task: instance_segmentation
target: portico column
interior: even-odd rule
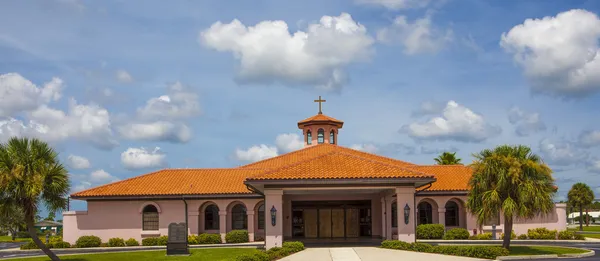
[[[265,201],[265,210],[267,218],[265,218],[265,246],[267,250],[273,247],[281,247],[283,242],[283,190],[279,189],[264,189]],[[271,209],[274,207],[276,211],[275,224],[272,223],[271,214]]]
[[[444,208],[438,208],[438,224],[440,224],[444,225],[445,228],[445,215],[446,209]]]
[[[227,231],[227,211],[225,210],[220,210],[219,213],[219,229],[221,236],[222,242],[226,243],[225,239]]]
[[[385,217],[384,223],[386,226],[386,239],[391,240],[393,239],[393,235],[392,220],[392,207],[391,209],[393,198],[390,196],[386,196],[385,199]]]
[[[415,210],[414,199],[415,187],[397,187],[395,190],[396,193],[397,207],[398,240],[408,242],[415,242]],[[405,223],[404,209],[407,204],[410,209],[408,219],[408,223]]]
[[[386,221],[386,210],[385,197],[381,197],[380,202],[381,200],[381,224],[382,228],[381,233],[381,237],[382,239],[386,239],[387,238]]]
[[[247,226],[249,238],[249,242],[254,242],[254,232],[255,234],[254,227],[254,210],[248,210],[246,211],[247,215]]]

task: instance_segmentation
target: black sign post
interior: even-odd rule
[[[171,223],[168,227],[167,255],[189,255],[189,252],[187,240],[188,233],[187,232],[187,227],[185,223]]]

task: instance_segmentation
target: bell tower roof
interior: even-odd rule
[[[321,113],[305,119],[301,121],[298,122],[298,127],[299,129],[303,129],[308,126],[313,125],[332,125],[338,128],[342,128],[344,122],[334,118]]]

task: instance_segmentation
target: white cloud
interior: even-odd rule
[[[278,155],[278,151],[276,147],[272,146],[268,146],[264,144],[260,144],[262,145],[253,146],[246,150],[236,149],[235,154],[235,159],[242,161],[254,162],[274,157]]]
[[[371,144],[354,144],[349,147],[352,149],[353,149],[370,153],[375,153],[379,150],[378,149],[375,145]]]
[[[433,115],[441,113],[444,109],[446,105],[446,104],[442,102],[430,101],[426,101],[421,103],[419,108],[411,112],[411,117],[419,117],[427,115]]]
[[[600,160],[593,160],[589,162],[588,170],[592,172],[595,172],[600,173]]]
[[[94,171],[89,175],[89,180],[93,183],[100,183],[115,182],[120,180],[120,179],[110,174],[102,169]]]
[[[428,0],[355,0],[356,3],[361,4],[377,5],[382,6],[388,9],[395,10],[414,8],[422,8],[428,5],[432,1]]]
[[[129,123],[118,127],[118,131],[123,138],[134,140],[157,141],[163,141],[177,143],[186,143],[191,139],[192,133],[189,127],[181,123],[174,123],[166,121],[155,121],[157,122],[143,123]]]
[[[124,70],[118,70],[117,72],[116,70],[115,76],[118,81],[124,83],[130,83],[134,81],[133,77],[126,71]]]
[[[596,130],[592,131],[583,131],[579,136],[579,144],[585,147],[589,147],[596,146],[600,145],[600,131]]]
[[[558,141],[552,141],[548,139],[542,139],[540,142],[539,147],[545,161],[552,165],[565,166],[579,164],[583,163],[588,159],[588,154],[584,151],[577,147],[576,144],[566,141],[562,140]]]
[[[77,104],[76,100],[72,99],[69,102],[69,111],[67,112],[47,107],[45,104],[28,114],[28,121],[24,121],[12,118],[0,122],[0,140],[5,140],[13,136],[27,136],[40,138],[49,142],[58,141],[62,141],[73,138],[90,143],[99,148],[104,149],[111,149],[119,144],[113,137],[113,133],[111,127],[110,116],[107,110],[94,104],[86,105]]]
[[[546,130],[546,125],[541,119],[539,113],[527,113],[523,111],[518,107],[514,106],[509,110],[508,114],[509,122],[514,125],[516,125],[515,133],[519,136],[528,136],[536,133],[541,132]]]
[[[38,87],[30,81],[23,77],[17,73],[8,73],[6,74],[0,74],[0,116],[8,117],[20,112],[34,110],[40,106],[48,103],[52,101],[58,101],[61,97],[61,92],[63,88],[63,81],[59,78],[54,78],[49,82],[45,83],[43,87]]]
[[[146,103],[145,106],[137,109],[138,116],[142,119],[153,120],[162,119],[169,120],[193,117],[200,114],[200,107],[197,95],[192,92],[187,90],[181,82],[177,82],[168,87],[168,94],[149,99]]]
[[[153,150],[149,150],[144,148],[130,148],[125,151],[121,154],[121,161],[124,167],[131,170],[137,169],[165,167],[166,165],[166,154],[162,153],[159,147],[157,147]]]
[[[71,193],[73,193],[85,190],[91,188],[92,184],[91,182],[84,181],[80,181],[77,185],[73,186],[72,189]]]
[[[480,142],[498,135],[501,133],[501,127],[487,123],[482,116],[463,106],[453,101],[449,101],[442,113],[442,117],[435,117],[426,122],[420,123],[413,123],[402,127],[400,131],[406,133],[413,138],[419,140],[453,140],[465,142]]]
[[[263,21],[253,26],[246,26],[236,19],[229,23],[216,22],[208,29],[201,32],[199,36],[199,41],[206,46],[222,52],[230,52],[240,61],[238,79],[243,82],[252,83],[271,83],[315,85],[325,89],[339,89],[347,79],[342,69],[349,64],[367,59],[371,56],[373,40],[367,33],[366,28],[352,19],[348,13],[343,13],[339,16],[323,16],[318,24],[310,24],[305,31],[300,31],[290,34],[288,26],[285,21]]]
[[[85,169],[90,168],[91,165],[89,160],[86,158],[81,156],[73,155],[69,155],[67,159],[67,165],[73,169]]]
[[[278,149],[284,152],[289,152],[294,151],[300,149],[304,147],[304,142],[303,137],[297,134],[293,133],[288,133],[290,134],[281,134],[276,137],[275,143]]]
[[[397,16],[391,25],[385,28],[381,29],[377,32],[377,39],[382,42],[390,44],[400,44],[404,46],[404,52],[407,54],[430,53],[434,53],[443,48],[445,44],[452,40],[453,36],[453,33],[451,29],[447,29],[446,31],[440,30],[432,25],[431,15],[426,15],[425,17],[417,19],[413,22],[408,21],[406,16]]]
[[[600,90],[600,50],[599,46],[600,34],[600,20],[596,14],[582,9],[575,9],[563,12],[554,17],[545,17],[541,19],[528,19],[513,28],[507,33],[503,33],[500,44],[506,52],[514,55],[514,59],[524,70],[525,74],[531,82],[533,91],[566,96],[577,96]]]

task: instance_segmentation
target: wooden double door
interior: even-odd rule
[[[320,208],[318,209],[304,209],[304,227],[305,229],[304,234],[306,238],[334,238],[355,237],[359,237],[359,209],[355,208]]]

